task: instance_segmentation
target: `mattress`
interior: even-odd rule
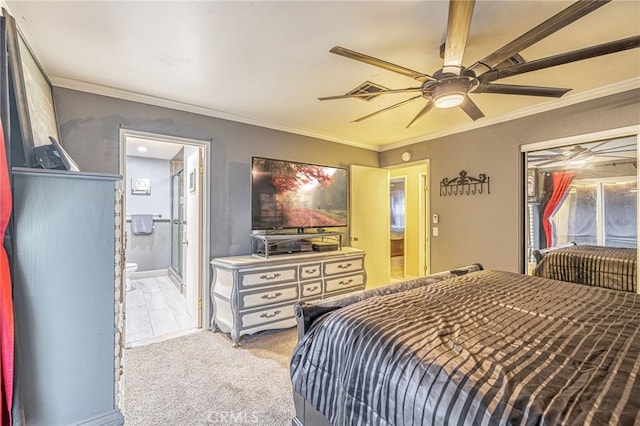
[[[619,248],[599,246],[578,245],[551,251],[544,256],[533,271],[533,275],[554,279],[588,285],[625,291],[636,292],[637,286],[637,250],[629,248]]]
[[[640,391],[640,295],[499,271],[480,271],[398,293],[371,297],[327,314],[312,326],[294,349],[290,369],[293,388],[334,425],[420,425],[479,424],[494,425],[517,424],[630,424],[640,422],[638,395]]]

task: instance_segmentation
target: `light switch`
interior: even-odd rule
[[[438,227],[434,227],[432,228],[433,230],[433,236],[437,236],[439,235],[439,231]]]
[[[439,222],[439,218],[438,214],[433,214],[432,219],[433,223],[436,224]]]

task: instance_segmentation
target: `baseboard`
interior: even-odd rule
[[[119,426],[124,425],[124,417],[119,409],[114,409],[112,410],[101,414],[75,423],[73,424],[80,426]]]
[[[131,279],[138,279],[151,278],[167,276],[169,275],[168,269],[160,269],[160,270],[138,271],[131,273],[130,278]]]
[[[126,344],[125,348],[128,349],[141,346],[145,346],[151,344],[160,342],[184,336],[197,333],[203,330],[195,327],[190,329],[180,331],[146,339],[139,340],[128,344]]]

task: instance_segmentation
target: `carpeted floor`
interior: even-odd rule
[[[228,337],[222,334],[203,331],[162,342],[125,350],[125,403],[124,412],[126,425],[167,425],[178,426],[255,424],[279,426],[290,425],[294,412],[288,366],[292,350],[296,341],[296,328],[279,331],[268,331],[242,337],[239,348],[233,348]]]

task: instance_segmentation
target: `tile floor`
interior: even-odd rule
[[[185,305],[185,298],[167,276],[131,280],[131,286],[126,295],[126,347],[138,346],[159,341],[189,332],[195,329],[195,321],[190,317]]]

